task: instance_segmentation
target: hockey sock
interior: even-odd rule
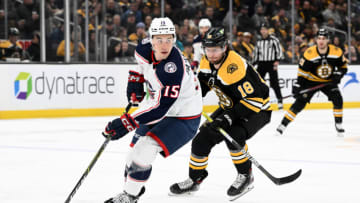
[[[295,119],[296,115],[296,113],[295,113],[290,109],[288,110],[287,110],[281,123],[285,126],[286,126]]]
[[[151,165],[147,166],[141,166],[133,162],[130,167],[128,171],[127,181],[126,182],[124,188],[125,191],[130,194],[134,196],[137,196],[140,192],[143,186],[150,176],[152,168],[152,166]]]
[[[342,123],[343,114],[343,110],[342,108],[340,109],[335,109],[334,107],[333,112],[333,114],[335,119],[335,123]]]
[[[208,164],[208,157],[206,156],[197,156],[193,154],[192,153],[190,157],[189,170],[189,174],[190,178],[194,181],[198,181],[200,177],[202,177],[205,170]]]
[[[239,173],[243,174],[247,174],[248,173],[250,168],[251,168],[251,163],[245,155],[239,150],[231,150],[230,153],[232,160],[238,172]],[[245,144],[245,150],[247,153],[248,149],[248,145],[246,144]]]

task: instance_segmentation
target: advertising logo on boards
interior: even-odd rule
[[[32,77],[30,73],[22,72],[20,72],[16,78],[14,82],[14,90],[15,96],[17,99],[26,100],[30,95],[32,91]]]

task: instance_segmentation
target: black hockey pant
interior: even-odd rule
[[[190,161],[189,176],[194,180],[196,180],[203,175],[207,166],[207,160],[212,148],[217,144],[223,141],[225,141],[228,148],[234,164],[238,172],[244,174],[248,173],[251,166],[251,162],[239,151],[242,149],[238,149],[234,146],[219,132],[212,129],[205,124],[200,129],[200,131],[192,141],[192,145]],[[260,111],[259,113],[255,113],[248,118],[244,119],[239,119],[234,122],[229,131],[228,129],[228,134],[242,146],[247,151],[246,141],[256,134],[263,126],[270,122],[271,115],[271,111]]]
[[[286,126],[295,119],[296,115],[302,111],[305,107],[308,102],[309,104],[312,97],[313,97],[316,92],[320,91],[326,95],[329,98],[327,99],[333,103],[333,107],[334,117],[336,123],[342,123],[343,98],[337,85],[335,84],[330,84],[316,91],[310,92],[300,95],[297,97],[295,102],[291,105],[290,109],[286,112],[284,117],[282,121],[282,124]]]

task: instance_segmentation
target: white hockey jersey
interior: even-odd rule
[[[194,54],[193,61],[197,61],[199,64],[204,54],[202,47],[202,39],[201,35],[198,35],[194,37],[193,45],[191,46],[193,46]]]
[[[135,51],[135,57],[139,65],[132,71],[144,75],[146,87],[151,97],[143,100],[140,104],[139,108],[131,115],[141,124],[154,124],[166,117],[190,118],[194,116],[198,116],[202,111],[202,99],[200,85],[196,77],[191,70],[190,64],[176,47],[173,47],[170,54],[167,59],[160,61],[155,61],[150,41],[147,39],[138,45]]]

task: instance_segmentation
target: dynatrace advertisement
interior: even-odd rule
[[[124,108],[127,104],[126,89],[129,68],[136,65],[93,64],[87,65],[80,64],[62,65],[36,64],[5,64],[0,66],[0,111],[34,110],[55,109],[86,109],[109,108]],[[360,102],[360,66],[354,65],[350,65],[347,73],[343,78],[339,86],[344,98],[344,102]],[[281,65],[279,68],[279,83],[283,97],[291,94],[292,85],[296,82],[297,74],[297,65]],[[218,101],[215,93],[209,93],[204,100],[204,105],[217,105]],[[328,102],[327,97],[319,92],[312,98],[311,103],[321,103]],[[276,104],[276,100],[273,90],[270,90],[271,102]],[[295,100],[289,96],[283,103],[291,103]],[[268,75],[264,78],[268,81]]]

